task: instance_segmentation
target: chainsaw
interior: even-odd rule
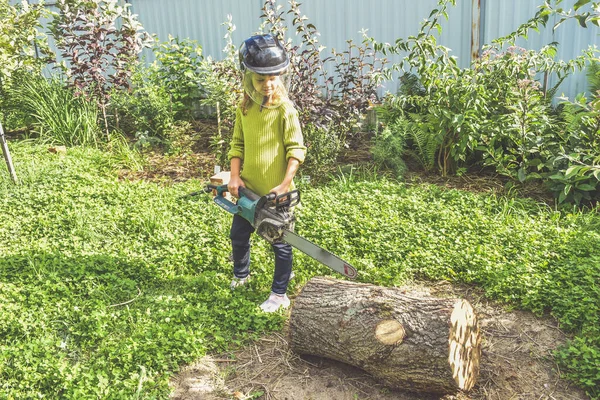
[[[270,243],[285,242],[335,271],[352,279],[357,276],[357,270],[347,262],[293,232],[294,218],[291,208],[300,203],[300,192],[295,190],[279,195],[272,193],[263,196],[259,196],[246,187],[238,187],[239,200],[235,203],[227,199],[224,194],[228,191],[227,185],[214,185],[208,184],[205,189],[206,192],[216,191],[215,203],[228,212],[239,215],[248,221],[255,229],[256,233]]]

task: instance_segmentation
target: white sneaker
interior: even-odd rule
[[[247,283],[249,276],[248,276],[244,278],[239,278],[234,276],[234,277],[230,285],[230,289],[233,290],[238,287],[244,286]]]
[[[286,294],[280,295],[272,292],[269,297],[266,301],[262,303],[260,307],[262,311],[269,313],[277,311],[281,307],[288,308],[290,304],[290,301]]]

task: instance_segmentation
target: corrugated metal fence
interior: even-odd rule
[[[163,41],[168,40],[168,35],[196,40],[202,47],[204,55],[220,60],[223,56],[226,29],[223,24],[230,14],[237,29],[233,35],[234,44],[238,44],[257,30],[261,22],[260,15],[264,0],[127,0],[147,31]],[[393,42],[398,38],[405,38],[418,33],[421,23],[437,5],[438,0],[326,0],[303,0],[299,8],[320,33],[319,42],[327,48],[323,54],[327,55],[332,48],[342,52],[347,46],[346,41],[352,39],[356,44],[363,40],[360,31],[367,29],[370,36],[381,42]],[[472,56],[483,45],[512,32],[534,15],[543,0],[457,0],[457,5],[448,9],[449,20],[442,23],[443,30],[438,42],[449,48],[461,67],[469,67]],[[553,31],[554,20],[539,33],[531,32],[527,40],[520,40],[517,45],[529,49],[538,49],[552,42],[559,42],[558,59],[569,60],[574,58],[591,45],[600,45],[600,32],[596,26],[582,28],[572,19]],[[577,73],[563,83],[559,91],[571,97],[586,90],[587,83],[584,73]],[[576,0],[564,0],[561,5],[565,10],[573,6]],[[384,89],[394,92],[397,88],[396,82],[388,82]],[[153,61],[153,55],[148,49],[143,54],[148,62]],[[288,0],[278,0],[284,10],[289,9]],[[389,59],[393,62],[400,60],[397,56]],[[555,82],[555,77],[550,77],[550,86]],[[287,34],[293,38],[294,31]],[[29,0],[32,4],[38,0]]]

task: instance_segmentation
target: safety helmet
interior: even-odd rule
[[[276,108],[287,98],[287,91],[289,84],[289,75],[286,73],[289,65],[289,59],[285,50],[277,38],[269,34],[253,36],[243,42],[239,51],[240,68],[243,75],[243,84],[245,93],[262,108]]]
[[[243,42],[239,51],[239,55],[240,67],[243,72],[247,69],[263,75],[279,75],[286,70],[289,64],[289,60],[286,52],[284,48],[280,43],[278,39],[269,34],[253,36]]]

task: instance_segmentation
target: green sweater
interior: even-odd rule
[[[230,160],[237,157],[242,160],[241,178],[247,187],[260,196],[268,194],[271,189],[281,184],[285,176],[289,158],[292,157],[303,163],[306,151],[304,144],[297,111],[290,102],[286,101],[276,108],[261,108],[253,102],[244,116],[240,106],[237,110],[234,131],[228,156]]]

